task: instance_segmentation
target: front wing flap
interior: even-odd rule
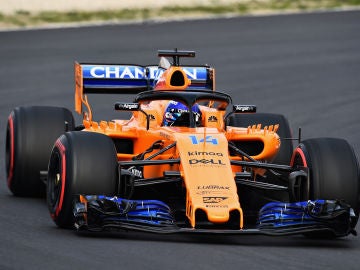
[[[358,219],[353,210],[350,206],[343,202],[338,200],[320,200],[310,201],[290,203],[275,202],[266,204],[259,212],[258,228],[264,232],[282,233],[289,232],[302,232],[307,229],[309,232],[321,230],[332,232],[337,237],[345,236],[351,233],[356,235],[355,227]]]
[[[73,211],[75,219],[75,227],[79,230],[87,229],[90,230],[101,230],[107,227],[121,227],[121,224],[127,224],[136,227],[140,226],[163,227],[170,227],[174,226],[174,219],[172,215],[171,210],[165,203],[157,200],[128,200],[116,197],[96,196],[84,196],[80,195],[79,199],[75,202]]]
[[[355,227],[358,218],[355,214],[352,208],[343,202],[334,200],[320,200],[291,203],[275,202],[266,204],[259,212],[259,216],[257,228],[233,230],[235,229],[202,229],[179,226],[174,218],[173,213],[169,206],[163,202],[155,200],[129,200],[116,197],[110,197],[98,195],[81,195],[76,198],[73,209],[75,220],[75,226],[78,231],[101,231],[114,229],[140,231],[166,234],[181,233],[212,234],[242,234],[283,235],[290,235],[312,233],[330,233],[336,237],[341,237],[349,235],[350,233],[356,235]]]

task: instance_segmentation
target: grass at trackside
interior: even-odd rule
[[[241,15],[274,12],[299,11],[308,11],[322,9],[344,8],[354,6],[360,6],[360,0],[270,0],[264,1],[248,0],[250,1],[228,5],[216,5],[216,0],[212,6],[205,6],[183,7],[179,6],[173,7],[166,7],[159,9],[134,9],[108,10],[92,12],[82,12],[78,11],[70,12],[61,12],[51,11],[35,13],[20,10],[12,15],[7,15],[0,13],[0,27],[15,27],[40,26],[45,24],[62,23],[94,22],[97,21],[117,21],[144,20],[162,18],[174,18],[217,15],[230,14]]]

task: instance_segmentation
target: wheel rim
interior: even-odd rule
[[[310,198],[310,182],[308,178],[304,180],[304,178],[299,178],[301,179],[297,181],[294,187],[294,192],[297,196],[297,200],[300,201],[309,200]],[[298,147],[295,150],[293,155],[291,161],[290,165],[293,167],[300,166],[300,167],[304,167],[309,169],[305,154],[302,148]]]
[[[291,160],[291,166],[299,166],[308,167],[308,166],[305,155],[303,151],[300,147],[299,147],[295,149],[293,156]]]

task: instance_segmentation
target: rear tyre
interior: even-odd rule
[[[18,107],[13,110],[8,118],[6,136],[6,162],[7,184],[12,193],[17,196],[41,196],[45,195],[45,185],[40,178],[40,171],[47,171],[48,163],[52,147],[57,138],[66,131],[74,129],[74,119],[72,113],[65,108],[50,107],[44,106],[31,106],[29,107]]]
[[[47,204],[52,218],[59,227],[66,228],[72,228],[74,224],[73,209],[73,202],[74,196],[78,194],[93,195],[103,195],[112,196],[116,195],[117,187],[117,172],[118,168],[116,151],[113,141],[105,135],[96,133],[80,131],[76,132],[68,132],[59,137],[54,146],[50,158],[47,185]]]
[[[302,188],[308,192],[303,192],[304,196],[301,200],[332,199],[336,199],[343,200],[353,208],[357,215],[359,212],[359,165],[353,149],[346,140],[334,138],[317,138],[304,141],[295,149],[291,164],[294,166],[298,165],[308,167],[310,176],[308,185]]]

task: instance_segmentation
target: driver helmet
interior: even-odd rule
[[[184,113],[189,113],[188,107],[183,104],[183,103],[175,101],[170,101],[165,111],[163,122],[164,127],[165,126],[172,126],[179,117]],[[196,123],[198,126],[201,122],[201,112],[198,104],[194,104],[192,108],[193,115]]]

